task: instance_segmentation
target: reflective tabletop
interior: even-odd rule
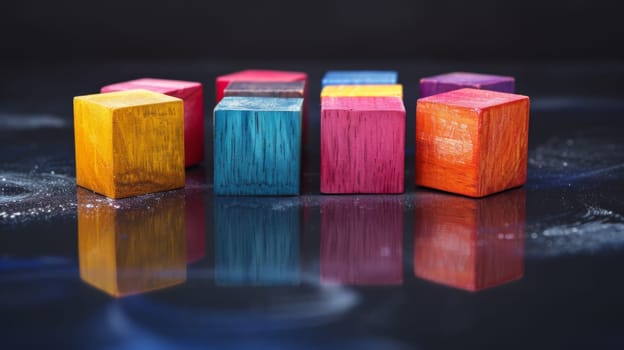
[[[586,63],[337,62],[331,63],[237,62],[99,62],[39,65],[4,65],[0,69],[0,209],[0,341],[9,348],[49,346],[53,348],[250,349],[278,348],[295,349],[597,348],[624,348],[624,283],[620,279],[624,266],[624,96],[624,64]],[[303,153],[302,195],[287,197],[222,197],[213,195],[211,157],[199,166],[187,170],[185,189],[113,201],[76,186],[71,101],[73,96],[95,92],[105,84],[144,76],[200,81],[205,85],[206,135],[211,134],[215,76],[244,68],[269,68],[307,71],[310,75],[310,125]],[[478,200],[414,186],[414,122],[419,77],[455,70],[516,75],[518,93],[531,96],[528,178],[527,185]],[[319,195],[319,96],[321,75],[328,69],[397,69],[404,88],[407,113],[406,192],[400,195]],[[206,154],[212,154],[211,140],[208,136]]]

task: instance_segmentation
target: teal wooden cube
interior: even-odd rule
[[[299,195],[301,147],[302,113],[303,98],[237,97],[224,97],[214,109],[214,193],[220,195]]]

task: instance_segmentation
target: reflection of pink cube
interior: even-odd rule
[[[503,92],[514,93],[515,89],[515,81],[514,77],[462,72],[455,72],[423,78],[420,81],[420,98],[463,88],[471,88],[489,90]]]
[[[371,285],[399,285],[403,283],[403,203],[401,199],[389,196],[378,196],[367,198],[332,196],[326,196],[321,199],[320,226],[320,279],[322,284]]]
[[[159,79],[144,78],[115,84],[102,87],[101,92],[110,92],[137,89],[143,89],[165,94],[170,96],[179,98],[184,101],[184,128],[185,166],[191,166],[200,163],[204,157],[204,122],[203,99],[203,89],[201,83],[183,81]]]

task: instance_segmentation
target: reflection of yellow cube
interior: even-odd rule
[[[321,93],[321,97],[403,97],[403,89],[401,84],[391,84],[389,85],[329,85],[324,87]]]
[[[80,277],[85,282],[115,297],[121,297],[164,288],[183,283],[186,279],[186,243],[185,220],[185,194],[173,192],[162,197],[142,199],[139,203],[128,200],[116,201],[114,206],[102,197],[78,188],[78,238]]]
[[[74,121],[76,164],[76,181],[78,185],[113,198],[120,198],[174,189],[183,187],[185,182],[184,165],[184,136],[183,103],[180,99],[144,90],[129,90],[125,91],[74,97]]]

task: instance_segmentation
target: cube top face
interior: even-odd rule
[[[185,176],[184,169],[184,133],[183,104],[182,100],[161,94],[143,90],[126,91],[75,97],[74,102],[74,125],[76,160],[76,181],[78,185],[87,188],[111,198],[120,198],[174,189],[184,187]]]
[[[144,78],[108,85],[101,88],[101,92],[111,92],[135,89],[142,89],[165,94],[176,97],[183,98],[192,93],[197,89],[202,87],[201,83],[195,82],[164,79]]]
[[[328,71],[322,79],[322,86],[333,85],[357,85],[380,84],[396,84],[398,80],[398,73],[395,71],[368,71],[365,70],[361,71]]]
[[[403,97],[403,89],[401,84],[394,84],[392,85],[329,85],[323,88],[321,92],[321,97],[382,97],[386,96]]]
[[[256,111],[279,112],[301,112],[303,102],[303,98],[285,98],[263,97],[225,97],[215,108],[215,112],[224,110],[227,111]]]
[[[225,96],[242,96],[267,97],[304,98],[305,82],[301,81],[294,82],[233,82],[228,85],[224,92]]]
[[[402,99],[398,97],[394,97],[390,96],[390,97],[324,97],[322,100],[322,105],[324,110],[364,111],[377,111],[381,110],[386,111],[396,111],[405,113],[405,108]]]
[[[469,109],[480,110],[515,102],[522,100],[528,100],[528,96],[493,91],[468,88],[463,88],[419,99],[418,102],[423,103],[442,104],[454,107]]]
[[[525,96],[470,89],[462,89],[418,100],[416,123],[416,184],[423,186],[473,197],[481,197],[522,185],[526,182],[526,173],[528,145],[529,99]]]
[[[402,193],[404,188],[404,176],[405,110],[396,106],[399,101],[402,105],[401,99],[396,97],[362,97],[358,98],[343,98],[327,99],[321,107],[321,193]],[[349,108],[357,105],[358,101],[369,106],[376,106],[376,108]],[[365,101],[365,99],[376,99],[379,101]],[[386,104],[391,108],[385,109]],[[340,106],[343,101],[346,105]]]
[[[299,178],[300,170],[303,98],[226,97],[217,106],[214,111],[214,192],[220,195],[295,195],[299,193]]]
[[[287,82],[302,81],[307,82],[308,74],[301,72],[272,70],[245,70],[221,76],[216,78],[216,101],[219,102],[224,96],[224,89],[232,82],[238,81],[241,82]]]
[[[116,109],[138,107],[162,103],[181,102],[180,99],[151,91],[143,89],[134,89],[101,94],[94,94],[75,97],[76,100],[86,103],[99,105],[111,110]]]
[[[420,96],[425,97],[437,94],[462,88],[470,88],[491,90],[495,91],[511,93],[515,93],[515,78],[508,76],[502,76],[474,73],[456,72],[433,76],[420,79]]]

